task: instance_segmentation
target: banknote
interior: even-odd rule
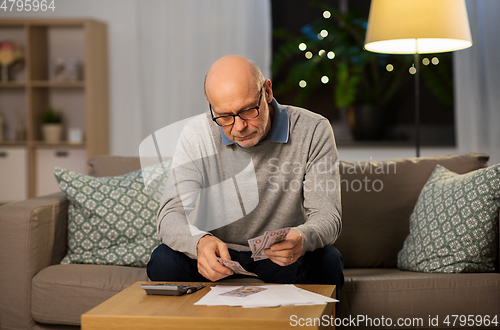
[[[255,273],[249,272],[244,269],[239,262],[231,260],[221,258],[217,257],[217,260],[224,266],[234,271],[235,273],[244,275],[257,276]]]
[[[226,296],[239,297],[246,297],[253,294],[266,290],[266,288],[262,288],[257,286],[244,286],[227,292],[220,295]]]
[[[252,252],[252,258],[256,261],[266,259],[268,259],[267,255],[265,255],[264,250],[270,248],[274,244],[284,241],[291,228],[283,228],[271,231],[267,231],[262,235],[252,239],[248,240],[249,245]]]
[[[265,234],[256,237],[249,240],[248,239],[249,246],[252,252],[252,257],[257,253],[255,252],[259,252],[263,246],[263,245],[265,238]]]

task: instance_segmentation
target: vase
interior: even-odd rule
[[[62,133],[62,124],[43,124],[42,127],[43,138],[45,142],[52,143],[57,143],[61,141]]]

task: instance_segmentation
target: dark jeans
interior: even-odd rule
[[[259,279],[267,283],[298,284],[314,284],[337,285],[337,300],[340,295],[340,291],[344,283],[343,268],[343,258],[337,249],[332,246],[326,246],[311,252],[307,252],[294,263],[287,266],[280,266],[268,259],[254,262],[251,256],[251,252],[240,252],[229,249],[231,259],[240,263],[243,268],[258,275]],[[147,267],[147,274],[150,280],[154,281],[193,282],[205,282],[209,281],[198,272],[196,259],[191,259],[183,253],[173,250],[164,244],[160,244],[153,252]],[[233,274],[224,279],[251,277],[237,274]]]

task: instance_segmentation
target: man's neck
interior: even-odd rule
[[[275,117],[275,111],[274,107],[270,104],[268,104],[269,110],[269,119],[268,124],[266,127],[266,133],[262,138],[260,142],[264,141],[268,136],[270,134]]]

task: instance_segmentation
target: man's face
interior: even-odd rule
[[[212,104],[212,109],[214,117],[240,113],[241,111],[256,107],[262,94],[262,97],[259,109],[259,115],[255,118],[247,120],[243,120],[239,116],[235,116],[233,125],[222,126],[222,129],[227,138],[243,147],[252,147],[256,145],[261,141],[265,139],[271,128],[270,109],[268,102],[269,97],[267,92],[270,87],[270,81],[267,80],[260,92],[255,89],[247,92],[240,96],[236,95],[229,99],[223,101],[218,104]]]

